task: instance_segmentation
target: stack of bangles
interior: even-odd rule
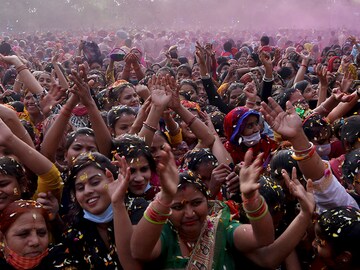
[[[306,149],[302,150],[296,150],[293,148],[291,148],[293,153],[291,156],[295,161],[303,161],[308,159],[312,157],[316,151],[316,148],[312,142],[310,142],[310,146]]]
[[[155,202],[153,202],[151,203],[150,203],[143,215],[146,220],[151,223],[157,225],[161,225],[165,224],[172,213],[171,209],[169,212],[170,213],[162,213],[156,209],[154,208],[153,204]]]
[[[261,195],[259,196],[257,196],[250,199],[244,199],[243,197],[243,208],[245,212],[247,217],[250,221],[254,221],[259,220],[266,216],[266,215],[268,212],[268,206],[263,196]],[[261,201],[258,207],[254,210],[248,210],[247,207],[251,202],[252,205],[254,201],[255,202],[259,201],[259,198]]]
[[[20,66],[16,68],[17,73],[19,73],[24,70],[27,69],[28,69],[26,65],[22,64],[24,65],[20,65]]]

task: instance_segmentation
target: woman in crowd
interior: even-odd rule
[[[38,270],[47,269],[77,269],[77,262],[71,260],[71,256],[62,244],[49,246],[50,223],[49,218],[49,214],[42,204],[32,200],[18,200],[9,204],[0,214],[0,231],[2,234],[4,246],[0,253],[0,268],[6,270],[17,269],[15,270],[32,269]]]

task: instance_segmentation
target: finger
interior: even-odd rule
[[[292,175],[291,179],[294,181],[295,180],[297,180],[297,172],[296,167],[293,167],[292,170]]]
[[[284,169],[282,169],[281,172],[283,177],[285,181],[285,183],[289,190],[290,190],[291,182],[290,178],[286,170]]]
[[[315,192],[314,191],[313,181],[310,179],[307,180],[306,188],[307,192],[311,193]]]
[[[245,155],[244,160],[244,166],[246,167],[250,166],[253,158],[253,152],[251,148],[249,149],[248,149]]]
[[[296,114],[295,108],[294,107],[290,101],[287,101],[286,104],[286,112],[289,114]],[[281,111],[282,112],[283,112],[281,108],[280,107]]]
[[[262,169],[261,164],[262,166],[264,153],[259,153],[261,154],[258,154],[256,158],[253,163],[252,163],[250,167],[253,169],[259,168],[259,166],[261,170]]]
[[[110,171],[109,169],[105,168],[105,174],[108,179],[112,182],[114,181],[113,175]]]

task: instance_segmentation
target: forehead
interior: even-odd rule
[[[74,140],[71,145],[79,144],[82,145],[91,145],[96,147],[95,139],[94,136],[86,134],[78,134]]]
[[[97,175],[99,176],[103,176],[104,174],[104,172],[99,168],[94,165],[90,165],[83,168],[77,173],[76,177],[75,184],[85,182],[90,178]]]
[[[194,91],[193,85],[192,87],[190,84],[183,84],[180,89],[182,91]]]
[[[238,95],[243,92],[243,89],[239,87],[234,88],[231,92],[231,95]]]
[[[124,95],[131,94],[135,93],[135,90],[131,87],[128,87],[124,88],[124,89],[122,93]]]
[[[49,78],[50,80],[50,74],[45,73],[41,73],[39,77],[39,80],[41,78],[45,78],[45,79]]]
[[[152,147],[156,147],[161,145],[165,143],[166,143],[165,137],[164,139],[161,135],[160,135],[156,133],[154,136],[152,144]]]
[[[41,211],[36,209],[32,209],[20,215],[9,228],[9,230],[16,230],[33,229],[35,225],[35,228],[41,228],[46,227],[46,223]]]
[[[258,117],[254,115],[251,115],[247,117],[245,121],[246,121],[246,124],[257,122],[258,122]]]
[[[203,193],[195,187],[195,185],[189,183],[189,184],[182,185],[180,188],[178,188],[177,192],[174,197],[173,202],[180,202],[184,200],[185,200],[189,201],[199,197],[203,198],[205,197]]]
[[[177,73],[180,74],[190,74],[190,72],[185,68],[180,68]]]
[[[130,167],[133,168],[139,168],[144,166],[148,166],[149,164],[149,163],[145,156],[142,155],[136,158],[133,158],[129,160],[128,161]]]

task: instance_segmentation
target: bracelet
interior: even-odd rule
[[[159,197],[159,193],[157,193],[155,197],[154,202],[158,202],[161,206],[168,208],[170,208],[170,207],[172,203],[166,204],[162,202],[161,201]]]
[[[274,76],[273,76],[270,78],[265,77],[265,74],[263,77],[263,81],[266,82],[270,82],[274,81]]]
[[[293,152],[297,154],[299,153],[300,154],[305,153],[311,151],[312,147],[313,149],[314,144],[311,142],[309,142],[310,146],[306,149],[302,150],[297,150],[292,147],[291,148],[292,152]]]
[[[252,214],[256,213],[260,210],[261,210],[264,204],[265,204],[265,200],[263,196],[261,194],[260,196],[261,202],[258,208],[254,210],[249,210],[246,208],[244,202],[243,205],[244,211],[248,214]]]
[[[312,157],[316,151],[316,148],[317,147],[313,146],[309,153],[302,155],[298,155],[295,153],[294,153],[290,156],[296,161],[303,161],[308,159]]]
[[[255,105],[257,103],[252,101],[246,100],[246,103],[249,103],[251,105]]]
[[[252,202],[261,197],[259,196],[258,196],[257,192],[255,192],[252,194],[254,195],[249,198],[247,198],[242,194],[241,193],[242,202],[245,204]]]
[[[143,121],[143,126],[147,129],[155,133],[157,130],[158,129],[154,127],[152,126],[151,126],[148,124],[144,122]]]
[[[260,212],[259,215],[255,216],[252,216],[248,214],[246,214],[247,218],[251,221],[256,221],[261,219],[266,216],[269,211],[268,210],[268,206],[266,203],[264,209],[261,214]]]
[[[189,128],[194,122],[194,121],[198,118],[194,115],[192,119],[187,123],[186,123]]]
[[[170,131],[167,127],[166,125],[165,127],[166,131],[170,132],[174,132],[178,130],[179,129],[179,125],[176,121],[175,124],[176,122],[176,128],[175,129]]]
[[[170,213],[164,214],[166,213],[162,213],[155,208],[152,204],[153,203],[150,203],[149,207],[157,214],[161,216],[167,217],[171,216],[172,212],[171,208],[169,212]]]
[[[21,84],[22,85],[24,83],[19,80],[20,79],[15,79],[15,82]]]
[[[304,64],[301,64],[301,67],[303,67],[307,68],[308,66]]]
[[[19,73],[24,70],[27,69],[28,69],[26,65],[25,66],[24,64],[16,68],[17,73]]]
[[[153,220],[147,215],[147,211],[145,211],[143,215],[146,220],[151,223],[157,225],[164,225],[166,223],[167,219],[164,221],[157,221]]]

